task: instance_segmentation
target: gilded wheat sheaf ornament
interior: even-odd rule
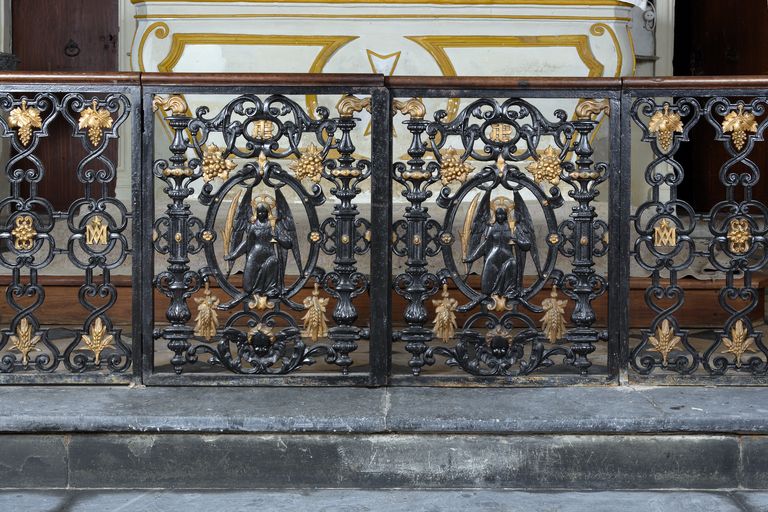
[[[101,359],[101,353],[107,348],[112,346],[114,339],[112,335],[107,333],[107,328],[104,324],[101,319],[97,317],[90,327],[90,331],[88,335],[83,334],[82,339],[86,346],[94,353],[95,359],[94,363],[99,366]]]
[[[15,334],[10,336],[9,340],[13,345],[22,355],[22,364],[26,366],[29,361],[29,352],[35,350],[36,344],[40,341],[41,337],[40,335],[35,335],[32,325],[29,322],[25,316],[19,322],[16,329]]]
[[[194,335],[209,339],[215,336],[219,325],[217,308],[220,303],[220,299],[211,293],[208,282],[206,280],[203,297],[194,299],[197,305],[197,314],[195,320],[195,326]]]
[[[680,343],[681,338],[675,334],[674,329],[669,320],[665,318],[657,328],[655,334],[649,337],[648,339],[654,350],[662,355],[662,365],[667,367],[668,361],[668,357],[671,352]]]
[[[329,302],[329,298],[320,296],[319,284],[315,282],[312,295],[307,297],[303,301],[303,305],[308,309],[302,319],[303,325],[302,336],[311,338],[314,342],[328,335],[327,319],[325,314]]]
[[[457,300],[450,297],[448,290],[448,285],[444,283],[442,289],[441,300],[431,300],[435,307],[434,331],[435,335],[443,341],[447,343],[450,339],[454,337],[457,326],[456,316],[455,312],[459,304]]]
[[[740,368],[742,363],[741,359],[744,354],[748,352],[753,353],[757,351],[751,346],[754,342],[754,337],[750,336],[748,331],[745,327],[743,320],[738,320],[731,329],[730,333],[730,337],[722,337],[723,344],[727,348],[722,353],[730,353],[734,355],[736,368]]]

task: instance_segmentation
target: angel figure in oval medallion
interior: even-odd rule
[[[463,229],[463,261],[466,265],[466,274],[470,274],[473,262],[483,257],[483,266],[481,274],[481,292],[494,300],[494,308],[503,309],[506,302],[505,296],[521,289],[527,256],[530,251],[538,275],[542,272],[537,249],[532,220],[528,209],[519,193],[515,191],[512,201],[507,197],[501,197],[491,200],[491,189],[482,194],[477,194],[471,203]]]
[[[242,288],[244,298],[251,297],[252,301],[249,305],[258,309],[265,309],[274,305],[267,300],[279,297],[284,293],[285,287],[284,281],[289,251],[293,254],[298,268],[302,269],[300,250],[296,236],[295,223],[289,206],[284,196],[279,189],[275,190],[274,199],[266,194],[252,199],[254,185],[250,185],[239,203],[230,228],[231,238],[225,245],[232,250],[223,257],[228,263],[228,277],[236,260],[244,256]]]

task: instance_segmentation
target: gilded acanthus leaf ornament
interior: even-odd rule
[[[33,248],[35,238],[37,233],[34,227],[34,221],[32,217],[28,215],[20,215],[15,220],[15,227],[11,232],[11,234],[14,238],[14,246],[17,250],[28,251]]]
[[[753,353],[757,351],[752,346],[754,339],[745,327],[743,320],[738,320],[731,329],[730,333],[730,337],[722,337],[723,344],[727,348],[722,353],[730,353],[734,355],[735,359],[735,367],[740,368],[742,363],[741,359],[744,354],[748,352]]]
[[[462,183],[466,180],[468,175],[474,171],[473,167],[465,161],[462,160],[457,150],[451,147],[447,149],[446,153],[442,156],[441,167],[441,180],[443,185],[447,185],[453,181],[458,181]]]
[[[558,185],[560,181],[561,165],[558,151],[553,146],[548,146],[539,158],[527,166],[528,171],[533,175],[535,182],[540,183],[545,180],[553,185]]]
[[[657,328],[656,333],[648,338],[648,339],[654,350],[662,355],[662,365],[667,367],[668,361],[668,357],[670,353],[680,342],[681,338],[675,334],[672,324],[665,318]]]
[[[315,282],[312,294],[303,300],[303,305],[308,309],[303,317],[303,325],[302,336],[310,338],[315,341],[328,335],[327,319],[325,314],[329,301],[328,297],[320,297],[319,284]]]
[[[13,345],[22,354],[22,364],[26,366],[29,361],[29,353],[34,350],[36,345],[42,337],[34,334],[33,328],[25,316],[17,325],[15,334],[10,336],[9,340]]]
[[[195,320],[195,326],[194,335],[209,339],[216,335],[217,329],[219,324],[217,307],[219,306],[220,302],[219,298],[214,295],[210,290],[208,281],[206,280],[203,297],[196,298],[194,299],[197,305],[197,314]]]
[[[322,177],[323,161],[321,150],[315,144],[311,144],[302,152],[301,156],[291,167],[295,174],[298,180],[302,180],[306,178],[315,183],[319,183]]]
[[[435,313],[434,326],[433,330],[436,336],[446,343],[454,336],[457,326],[456,316],[455,312],[459,304],[457,300],[451,297],[448,291],[448,286],[444,282],[440,300],[431,300],[435,308]]]
[[[236,163],[230,159],[223,157],[224,149],[219,147],[215,144],[210,144],[205,147],[202,162],[202,177],[205,182],[209,182],[216,178],[227,180],[230,172],[236,168]]]
[[[98,146],[103,137],[103,130],[110,129],[113,125],[113,120],[109,111],[104,108],[98,108],[98,100],[92,99],[92,106],[85,109],[81,112],[78,124],[79,129],[88,129],[88,137],[90,141],[94,146]]]
[[[722,123],[722,129],[724,133],[731,133],[731,139],[735,148],[740,151],[745,145],[747,138],[747,132],[755,133],[758,127],[755,116],[750,112],[744,112],[744,105],[739,103],[737,112],[731,112],[726,115]]]
[[[8,120],[9,126],[18,129],[19,139],[23,146],[27,146],[31,139],[33,128],[42,128],[42,121],[39,110],[33,107],[27,107],[27,100],[22,98],[20,106],[11,110]]]
[[[562,300],[558,299],[557,287],[553,285],[549,298],[543,300],[541,306],[544,311],[544,314],[541,320],[543,332],[551,342],[555,342],[565,336],[566,332],[566,324],[564,316],[567,300]]]
[[[112,346],[114,339],[112,335],[107,333],[107,328],[102,321],[100,317],[97,317],[92,324],[88,335],[83,334],[82,339],[86,346],[94,353],[95,359],[94,363],[99,366],[101,359],[101,353],[107,348]]]
[[[744,254],[750,249],[751,231],[748,220],[743,218],[737,218],[731,220],[729,224],[729,229],[727,233],[727,239],[729,243],[729,250],[735,254]]]
[[[650,133],[655,134],[660,148],[664,151],[668,151],[672,144],[673,138],[675,132],[683,133],[683,125],[682,120],[679,114],[675,112],[670,112],[670,104],[665,102],[663,106],[662,110],[658,111],[651,117],[648,128]]]

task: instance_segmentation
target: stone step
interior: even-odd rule
[[[529,492],[494,490],[442,490],[436,491],[386,490],[247,491],[212,491],[190,492],[168,491],[32,491],[0,492],[0,510],[32,512],[66,511],[71,512],[179,512],[221,510],[230,512],[276,511],[355,512],[430,512],[463,510],[477,512],[585,512],[666,512],[680,509],[681,504],[697,512],[759,512],[768,510],[768,493],[764,492],[578,492]]]
[[[84,387],[0,387],[0,486],[9,489],[123,489],[150,488],[199,489],[300,488],[473,488],[605,490],[610,489],[762,489],[768,487],[768,402],[765,389],[753,387],[705,387],[456,388],[286,388]]]

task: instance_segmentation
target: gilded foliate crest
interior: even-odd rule
[[[653,348],[652,350],[662,354],[662,365],[667,367],[668,361],[668,357],[670,353],[680,343],[681,338],[675,334],[672,324],[665,318],[659,326],[658,326],[654,335],[648,337],[648,340]]]
[[[27,107],[27,100],[22,98],[20,106],[11,110],[8,120],[10,128],[17,128],[19,139],[23,146],[27,146],[31,140],[33,128],[42,128],[42,123],[40,111],[33,107]]]
[[[302,152],[301,156],[291,167],[295,174],[298,180],[302,180],[306,178],[315,183],[319,183],[322,177],[323,165],[323,158],[320,149],[315,144],[311,144]]]
[[[83,110],[80,114],[78,125],[79,129],[88,129],[88,137],[90,141],[94,146],[98,146],[103,137],[103,130],[110,129],[113,125],[113,120],[109,111],[104,108],[98,108],[98,100],[92,99],[92,106]]]
[[[662,110],[658,111],[651,117],[648,128],[649,132],[656,135],[659,146],[663,151],[668,151],[671,146],[675,132],[683,133],[683,124],[680,115],[675,112],[670,112],[670,107],[669,103],[664,103]]]
[[[107,348],[112,346],[114,339],[112,335],[107,333],[107,328],[102,321],[100,317],[97,317],[92,324],[88,335],[83,334],[82,339],[85,344],[90,350],[94,352],[95,359],[94,363],[99,366],[101,359],[101,353]]]
[[[731,133],[731,139],[735,148],[740,151],[744,146],[746,142],[748,132],[755,133],[758,127],[754,114],[750,112],[744,112],[744,105],[739,103],[737,112],[731,112],[726,115],[722,123],[722,129],[724,133]]]
[[[209,182],[216,178],[227,180],[230,172],[237,167],[235,162],[223,156],[224,149],[219,147],[215,144],[210,144],[205,147],[202,162],[202,177],[205,182]]]
[[[527,166],[528,171],[533,175],[535,182],[540,183],[545,180],[553,185],[558,185],[560,181],[561,164],[558,151],[553,146],[548,146],[539,158]]]

